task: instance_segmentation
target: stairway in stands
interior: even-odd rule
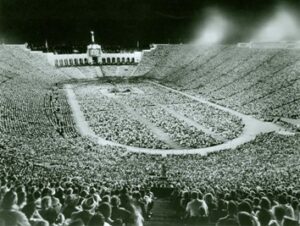
[[[182,222],[175,217],[175,213],[174,208],[169,201],[170,200],[164,199],[157,199],[159,200],[155,200],[155,201],[153,209],[153,213],[152,218],[146,221],[145,221],[144,225],[147,226],[180,226],[184,225],[183,222]]]
[[[174,209],[174,207],[168,199],[157,199],[159,200],[155,200],[154,205],[152,212],[153,212],[152,218],[144,222],[144,226],[192,226],[195,224],[189,224],[183,221],[182,221],[176,217],[176,213]],[[203,226],[213,226],[217,225],[213,223],[209,223],[207,224],[198,224],[196,225]]]

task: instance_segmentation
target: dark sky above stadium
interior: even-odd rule
[[[0,40],[9,43],[22,43],[26,42],[39,44],[43,44],[47,38],[49,45],[61,44],[80,45],[86,45],[89,41],[89,31],[94,29],[97,42],[106,45],[120,45],[125,47],[134,46],[138,40],[142,46],[151,43],[173,43],[186,42],[190,40],[194,29],[204,21],[207,14],[207,9],[212,8],[217,9],[229,18],[234,19],[236,28],[227,39],[226,42],[236,42],[244,40],[260,21],[271,15],[276,6],[283,3],[287,4],[296,10],[299,10],[299,0],[290,0],[286,1],[272,0],[0,0]]]

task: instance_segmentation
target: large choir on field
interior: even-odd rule
[[[75,88],[75,92],[88,122],[97,135],[111,141],[127,145],[140,147],[164,149],[173,148],[195,148],[212,146],[237,137],[243,129],[243,125],[240,119],[228,113],[198,102],[182,95],[166,91],[161,88],[145,83],[139,83],[133,85],[107,84],[95,86],[84,86]],[[166,140],[161,140],[161,134],[166,134],[169,138]],[[136,91],[133,87],[139,87]]]

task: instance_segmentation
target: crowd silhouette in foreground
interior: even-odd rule
[[[276,226],[299,225],[299,216],[300,206],[299,201],[300,195],[300,191],[298,190],[279,188],[275,190],[262,189],[261,187],[250,189],[246,187],[240,187],[234,190],[227,189],[208,187],[209,188],[190,191],[175,189],[172,194],[172,201],[177,211],[177,216],[180,216],[184,223],[195,225],[237,226]]]
[[[118,186],[111,188],[101,185],[84,183],[74,178],[62,178],[58,180],[34,180],[23,183],[12,175],[6,175],[1,178],[0,207],[0,225],[7,226],[110,226],[143,226],[145,220],[151,219],[153,206],[155,202],[154,194],[149,187],[137,186]],[[207,185],[200,188],[174,187],[170,196],[171,207],[176,211],[175,218],[184,225],[248,226],[298,226],[300,221],[300,190],[290,187],[277,187],[273,189],[265,189],[259,186],[251,188],[244,186],[236,186],[234,190],[219,186],[211,186]]]
[[[78,181],[66,178],[60,181],[50,181],[38,183],[33,182],[21,183],[14,177],[7,176],[1,178],[1,191],[0,226],[39,226],[43,225],[72,226],[100,226],[105,225],[120,226],[124,225],[139,226],[143,225],[143,221],[151,216],[151,212],[154,201],[154,195],[148,188],[138,188],[120,187],[112,190],[104,186],[100,187],[96,185],[92,186],[85,184],[78,183]]]

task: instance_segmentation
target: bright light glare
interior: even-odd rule
[[[293,40],[298,40],[300,36],[300,25],[296,17],[291,11],[286,8],[282,7],[280,7],[277,11],[272,18],[265,22],[254,36],[251,41],[258,42],[273,42]]]
[[[194,41],[195,44],[201,44],[205,45],[210,44],[214,44],[221,43],[225,38],[230,28],[230,24],[226,18],[219,12],[215,10],[215,11],[211,12],[208,17],[207,17],[203,27],[199,29],[198,28],[198,32],[196,32],[196,37]]]

